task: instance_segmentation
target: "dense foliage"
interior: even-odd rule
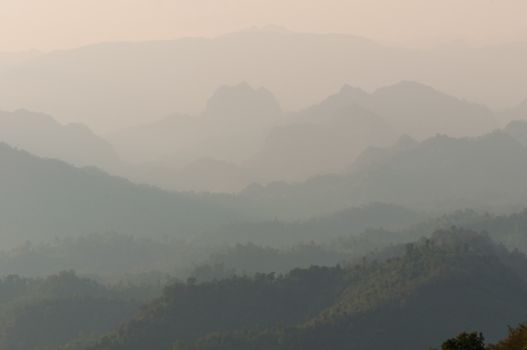
[[[110,330],[131,317],[136,313],[142,301],[136,298],[141,293],[123,288],[112,288],[106,287],[91,280],[79,277],[72,272],[64,272],[44,279],[29,279],[13,275],[0,279],[0,348],[7,350],[27,350],[54,349],[77,338],[94,337]]]
[[[438,232],[430,239],[406,246],[406,251],[402,256],[379,261],[368,261],[347,267],[295,270],[283,276],[258,275],[253,278],[239,277],[202,283],[191,280],[184,284],[178,283],[166,289],[164,296],[146,308],[139,316],[119,330],[101,339],[89,349],[105,350],[164,349],[221,350],[280,349],[348,349],[352,344],[355,349],[425,349],[464,329],[482,329],[491,341],[503,337],[503,324],[519,323],[527,318],[526,257],[509,253],[503,248],[493,244],[486,236],[458,229]]]
[[[508,337],[496,344],[489,347],[489,350],[527,350],[527,325],[522,325],[517,328],[510,328]]]

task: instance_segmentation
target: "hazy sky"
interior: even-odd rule
[[[166,39],[188,36],[212,36],[252,26],[277,25],[298,31],[350,33],[367,37],[383,42],[411,45],[417,45],[429,42],[442,43],[454,41],[459,43],[482,44],[515,41],[527,41],[527,0],[0,0],[0,51],[35,49],[44,50],[73,47],[104,41],[127,40]]]

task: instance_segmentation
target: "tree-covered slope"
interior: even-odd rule
[[[105,350],[154,348],[159,349],[288,349],[391,349],[422,349],[432,346],[464,329],[482,329],[492,340],[504,336],[503,324],[515,324],[527,319],[527,293],[525,274],[526,260],[524,256],[512,254],[493,244],[484,236],[456,229],[436,233],[432,239],[409,245],[404,256],[383,261],[368,262],[344,268],[313,268],[306,270],[297,270],[280,277],[261,275],[252,279],[238,278],[200,284],[193,283],[179,284],[167,289],[163,297],[145,309],[138,317],[116,332],[105,337],[90,349]]]
[[[393,203],[416,209],[437,212],[447,212],[458,209],[473,208],[493,211],[516,210],[521,209],[527,198],[524,181],[527,176],[527,148],[510,135],[500,130],[486,135],[474,138],[454,138],[440,135],[415,144],[405,138],[392,148],[367,150],[354,164],[350,173],[315,177],[304,182],[287,184],[282,182],[272,183],[265,186],[250,186],[239,196],[260,207],[262,211],[273,212],[277,215],[299,217],[335,211],[346,207],[363,205],[374,202]]]
[[[43,279],[29,279],[13,275],[0,279],[0,348],[6,350],[40,350],[55,349],[71,341],[99,336],[117,326],[134,315],[138,311],[141,301],[131,289],[124,289],[110,288],[84,278],[80,278],[71,272],[65,272]]]
[[[60,161],[38,158],[22,151],[16,150],[4,144],[0,144],[0,222],[3,242],[24,241],[31,238],[41,240],[56,236],[98,232],[117,232],[137,235],[162,236],[183,236],[229,222],[235,217],[234,211],[226,208],[215,197],[162,191],[152,187],[135,185],[124,179],[110,176],[96,169],[74,167]]]

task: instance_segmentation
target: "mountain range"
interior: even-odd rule
[[[527,46],[521,43],[486,47],[441,47],[433,49],[412,49],[384,46],[360,37],[337,34],[314,34],[256,28],[233,33],[209,39],[199,38],[129,43],[125,42],[99,44],[80,48],[39,54],[0,70],[0,107],[7,110],[22,108],[44,112],[55,116],[62,122],[81,122],[99,132],[151,122],[176,111],[195,114],[200,112],[207,98],[218,86],[246,81],[257,86],[265,86],[276,94],[286,111],[298,110],[315,103],[347,83],[371,90],[403,80],[420,81],[452,94],[478,102],[505,108],[525,98],[527,79],[523,64],[527,59]]]
[[[0,207],[2,241],[6,246],[28,240],[45,241],[54,237],[75,236],[90,233],[119,232],[141,236],[160,237],[164,236],[187,237],[220,224],[227,224],[235,218],[244,218],[243,214],[231,208],[228,200],[213,196],[168,192],[146,185],[136,185],[125,179],[109,175],[95,168],[78,168],[57,160],[40,158],[23,151],[17,150],[5,144],[0,144]]]
[[[440,135],[418,142],[406,137],[392,147],[384,148],[372,148],[364,152],[347,173],[314,177],[304,182],[293,183],[277,182],[265,186],[253,185],[242,192],[240,196],[260,205],[263,210],[274,210],[275,215],[315,215],[321,212],[331,212],[338,208],[375,202],[396,203],[411,208],[443,212],[457,209],[474,208],[485,210],[521,210],[527,198],[527,192],[523,190],[523,180],[527,174],[527,148],[517,139],[510,135],[511,127],[508,132],[498,131],[474,138],[456,138]]]
[[[173,116],[151,124],[122,130],[107,137],[123,158],[133,163],[145,162],[134,179],[160,185],[164,188],[221,191],[238,191],[253,182],[266,183],[273,181],[299,181],[325,173],[340,173],[349,167],[360,153],[370,146],[389,146],[403,133],[422,139],[442,133],[452,136],[479,136],[497,128],[494,114],[487,108],[446,95],[425,85],[413,82],[402,82],[378,90],[371,94],[360,89],[347,86],[318,104],[294,113],[284,113],[270,92],[262,88],[256,89],[245,83],[221,88],[211,97],[204,113],[196,116]],[[209,187],[198,186],[208,181]]]
[[[61,124],[50,116],[25,110],[18,110],[13,112],[0,112],[0,141],[42,157],[58,159],[77,166],[95,166],[105,169],[114,169],[120,161],[119,157],[108,142],[95,134],[87,127],[81,124]]]

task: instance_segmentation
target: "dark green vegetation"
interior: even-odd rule
[[[436,232],[431,239],[406,245],[404,254],[394,258],[374,260],[342,267],[299,269],[284,275],[260,274],[253,277],[238,277],[201,283],[191,280],[186,283],[176,283],[166,289],[163,296],[146,307],[132,320],[117,331],[102,338],[86,348],[99,350],[169,349],[350,349],[427,349],[463,329],[478,329],[483,331],[491,341],[496,341],[506,334],[505,324],[517,324],[527,319],[527,259],[522,255],[509,252],[501,246],[493,244],[487,236],[460,229]]]
[[[527,325],[522,325],[516,328],[509,328],[509,333],[507,337],[495,344],[485,345],[485,340],[482,333],[474,332],[468,333],[464,332],[453,338],[449,339],[442,344],[441,350],[527,350]]]
[[[427,349],[460,332],[479,330],[494,344],[505,336],[507,326],[527,321],[527,211],[503,215],[486,214],[486,210],[520,210],[527,199],[524,183],[527,176],[527,153],[524,123],[516,122],[501,131],[474,138],[435,137],[419,142],[405,136],[392,148],[371,148],[341,174],[321,176],[299,183],[275,183],[265,186],[253,185],[237,196],[171,192],[132,183],[93,168],[78,168],[59,161],[40,158],[0,144],[0,242],[5,249],[0,255],[1,273],[23,275],[5,277],[0,284],[0,348],[4,350],[165,350],[212,350]],[[405,82],[396,88],[367,94],[348,87],[318,108],[336,113],[333,117],[342,140],[350,139],[341,117],[355,109],[352,102],[358,99],[364,104],[379,99],[392,106],[391,94],[424,89]],[[445,350],[483,348],[483,338],[477,333],[465,333],[442,344]],[[509,341],[519,345],[523,338],[521,327],[495,348]],[[463,109],[465,104],[431,92],[436,97]],[[71,268],[92,281],[68,272],[41,278]],[[229,115],[233,103],[215,106]],[[476,210],[451,211],[468,206]]]
[[[470,333],[464,332],[459,335],[444,342],[441,347],[441,350],[485,350],[485,340],[483,334],[474,332]]]
[[[7,278],[6,290],[16,290],[2,303],[0,332],[3,350],[63,349],[71,350],[208,349],[347,349],[352,345],[357,349],[427,349],[464,330],[481,330],[492,343],[505,336],[506,326],[527,321],[526,258],[518,252],[508,252],[507,248],[527,253],[527,211],[509,215],[495,215],[466,210],[432,219],[427,215],[400,206],[377,203],[354,208],[314,219],[290,222],[278,220],[253,223],[248,220],[230,221],[241,217],[231,197],[162,192],[150,187],[135,185],[92,169],[78,169],[56,161],[40,159],[4,146],[0,151],[6,165],[0,172],[10,185],[1,187],[3,198],[3,234],[20,233],[48,243],[27,244],[0,254],[4,273],[18,273],[28,276],[45,275],[73,267],[81,273],[124,282],[111,288],[66,274],[46,279]],[[83,232],[97,232],[110,225],[118,232],[131,231],[130,236],[117,233],[82,235],[75,228],[76,221]],[[162,286],[170,280],[169,275],[188,278],[187,282],[171,282],[161,297],[151,301]],[[62,293],[60,289],[45,286],[65,279],[61,285],[83,285]],[[256,213],[255,207],[272,203],[272,199],[242,210]],[[237,198],[244,203],[255,203],[244,194]],[[481,235],[451,226],[489,233]],[[148,234],[158,238],[148,239],[133,237]],[[193,240],[183,240],[191,233],[198,233]],[[12,285],[26,285],[28,289],[15,289]],[[50,241],[53,235],[67,237]],[[147,305],[138,312],[140,303]]]
[[[285,273],[292,269],[314,265],[330,267],[343,262],[358,261],[369,256],[392,256],[402,254],[401,244],[409,243],[424,237],[430,237],[434,231],[455,226],[468,228],[480,232],[486,231],[492,239],[510,248],[527,254],[527,211],[509,215],[494,215],[468,210],[457,212],[411,225],[423,216],[396,206],[376,204],[365,207],[356,208],[325,217],[298,222],[271,221],[259,223],[242,223],[228,225],[205,238],[191,241],[169,238],[160,240],[141,238],[118,234],[95,234],[54,240],[50,242],[38,244],[27,243],[15,248],[0,253],[0,263],[4,274],[19,274],[25,276],[44,276],[68,269],[73,269],[79,273],[96,276],[108,281],[123,279],[149,281],[165,280],[169,274],[184,279],[191,275],[201,280],[230,276],[234,274],[251,275],[255,273]],[[403,228],[405,220],[410,226]]]
[[[180,276],[194,264],[200,263],[208,257],[212,249],[201,245],[191,244],[183,240],[171,239],[153,239],[141,238],[113,233],[114,234],[92,234],[79,237],[71,237],[38,244],[26,243],[15,248],[0,253],[0,265],[4,274],[19,274],[25,276],[44,276],[68,269],[74,270],[78,273],[85,275],[96,276],[108,281],[114,281],[124,278],[139,278],[156,275],[160,277],[167,274]]]
[[[96,275],[105,279],[156,272],[184,277],[197,265],[209,264],[220,265],[239,273],[272,272],[286,272],[294,268],[315,265],[332,266],[345,259],[358,259],[374,250],[381,249],[391,244],[402,243],[412,240],[416,236],[382,231],[389,229],[394,231],[418,222],[424,215],[394,205],[373,204],[369,206],[354,208],[324,217],[296,222],[275,221],[234,223],[212,230],[208,234],[189,240],[178,238],[177,232],[167,238],[142,238],[117,233],[93,234],[49,240],[41,236],[42,243],[25,243],[14,249],[8,249],[0,253],[0,262],[3,274],[20,274],[26,276],[45,276],[62,270],[71,269],[83,274]]]
[[[146,300],[140,288],[124,287],[109,288],[87,279],[81,278],[70,272],[65,272],[43,279],[28,279],[13,275],[0,279],[0,348],[8,350],[52,349],[79,338],[95,337],[114,328],[129,318],[138,311],[140,304]]]

